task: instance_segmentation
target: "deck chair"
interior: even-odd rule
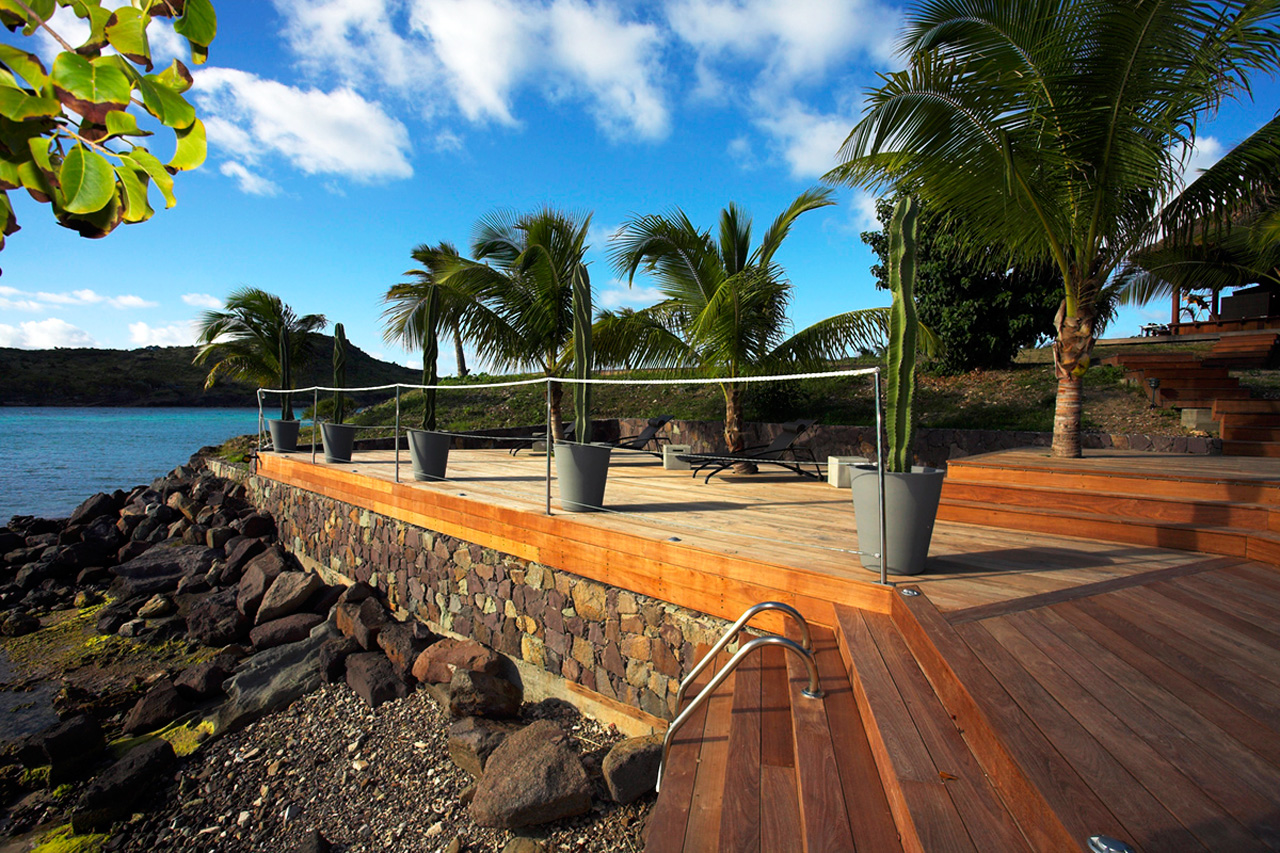
[[[739,462],[777,465],[803,476],[821,479],[822,472],[812,449],[806,446],[796,447],[793,443],[815,423],[815,419],[805,419],[782,424],[780,434],[767,444],[749,446],[735,453],[682,455],[677,458],[691,463],[692,476],[696,477],[706,470],[705,482]],[[808,472],[803,466],[813,465],[814,472]]]
[[[617,441],[612,443],[614,448],[639,451],[662,457],[661,443],[665,441],[670,442],[669,436],[657,434],[674,416],[664,415],[648,419],[647,425],[641,432],[627,436],[621,436]]]
[[[547,436],[545,432],[539,432],[520,439],[510,450],[510,454],[514,456],[522,449],[527,449],[531,448],[538,442],[546,440]],[[565,422],[563,429],[562,436],[563,440],[572,440],[575,433],[575,424],[572,422]]]

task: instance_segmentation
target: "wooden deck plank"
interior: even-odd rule
[[[1248,613],[1236,604],[1177,583],[1156,583],[1144,587],[1145,592],[1167,598],[1184,608],[1203,611],[1208,618],[1236,634],[1242,635],[1256,642],[1280,651],[1280,622],[1249,618]]]
[[[1237,577],[1233,578],[1225,572],[1214,572],[1201,577],[1189,577],[1180,584],[1194,595],[1200,596],[1264,628],[1280,624],[1280,596],[1269,597],[1267,591],[1253,588]]]
[[[736,670],[727,764],[724,782],[723,806],[719,836],[719,849],[725,853],[751,853],[761,850],[761,810],[772,805],[761,798],[761,661],[758,652],[743,660]]]
[[[761,797],[772,806],[762,813],[761,840],[762,850],[772,853],[800,853],[803,849],[803,833],[797,795],[797,784],[795,767],[770,765],[761,766]]]
[[[795,767],[794,749],[791,731],[791,717],[789,675],[784,657],[785,653],[781,648],[769,646],[761,650],[761,724],[762,736],[761,765],[776,767]]]
[[[693,791],[688,810],[688,820],[684,835],[684,850],[702,850],[709,851],[718,849],[722,807],[724,803],[725,773],[728,761],[730,728],[732,720],[733,692],[737,673],[731,673],[707,702],[707,713],[697,767]]]
[[[678,853],[682,850],[701,748],[706,719],[706,705],[695,712],[675,735],[661,781],[661,791],[647,819],[645,829],[646,853]],[[708,682],[711,671],[708,667],[694,683],[691,691],[695,696]],[[710,649],[704,645],[698,648],[697,653],[700,660]]]

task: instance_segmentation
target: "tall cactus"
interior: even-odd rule
[[[432,285],[423,308],[422,330],[423,367],[422,380],[423,386],[434,386],[438,384],[437,362],[438,358],[438,335],[440,294],[437,286]],[[422,429],[432,431],[437,428],[436,393],[435,387],[428,387],[424,392],[424,407],[422,423]]]
[[[333,399],[333,410],[332,423],[337,424],[342,424],[344,419],[345,397],[340,389],[344,387],[346,381],[347,341],[343,324],[339,323],[334,326],[333,359],[333,377],[335,389]]]
[[[592,308],[589,275],[585,264],[577,264],[572,279],[574,371],[575,379],[590,379],[592,371],[594,354],[592,339]],[[591,442],[591,414],[593,385],[578,382],[574,386],[575,432],[578,441],[586,443]]]
[[[889,341],[887,355],[886,422],[888,433],[888,458],[885,470],[891,472],[910,472],[912,459],[913,408],[918,329],[918,322],[913,293],[916,265],[916,240],[919,205],[916,199],[908,195],[898,200],[889,227],[889,254],[888,263],[889,285],[893,298],[889,321]]]

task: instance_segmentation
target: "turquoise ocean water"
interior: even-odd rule
[[[0,526],[15,514],[65,518],[88,495],[148,483],[183,463],[202,446],[218,444],[230,437],[257,432],[257,409],[0,407]]]

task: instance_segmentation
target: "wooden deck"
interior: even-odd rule
[[[308,457],[263,455],[260,473],[395,517],[729,619],[761,599],[787,600],[824,628],[816,633],[825,700],[799,700],[804,674],[770,654],[736,674],[680,739],[650,826],[650,850],[1084,850],[1090,834],[1114,835],[1142,851],[1280,851],[1280,570],[1257,560],[1090,539],[1089,516],[1074,526],[1077,537],[938,521],[927,574],[882,587],[859,564],[849,492],[785,474],[717,478],[708,485],[642,456],[618,458],[610,474],[605,513],[574,514],[543,511],[545,459],[496,451],[454,451],[446,483],[396,483],[392,452],[362,454],[350,465],[311,465]],[[1268,519],[1280,482],[1268,460],[1164,458],[1097,453],[1063,474],[1055,463],[1030,454],[995,466],[1064,478],[1069,489],[1098,490],[1110,472],[1122,472],[1129,488],[1144,468],[1151,497],[1182,501],[1170,484],[1179,480],[1212,503],[1262,506]]]

